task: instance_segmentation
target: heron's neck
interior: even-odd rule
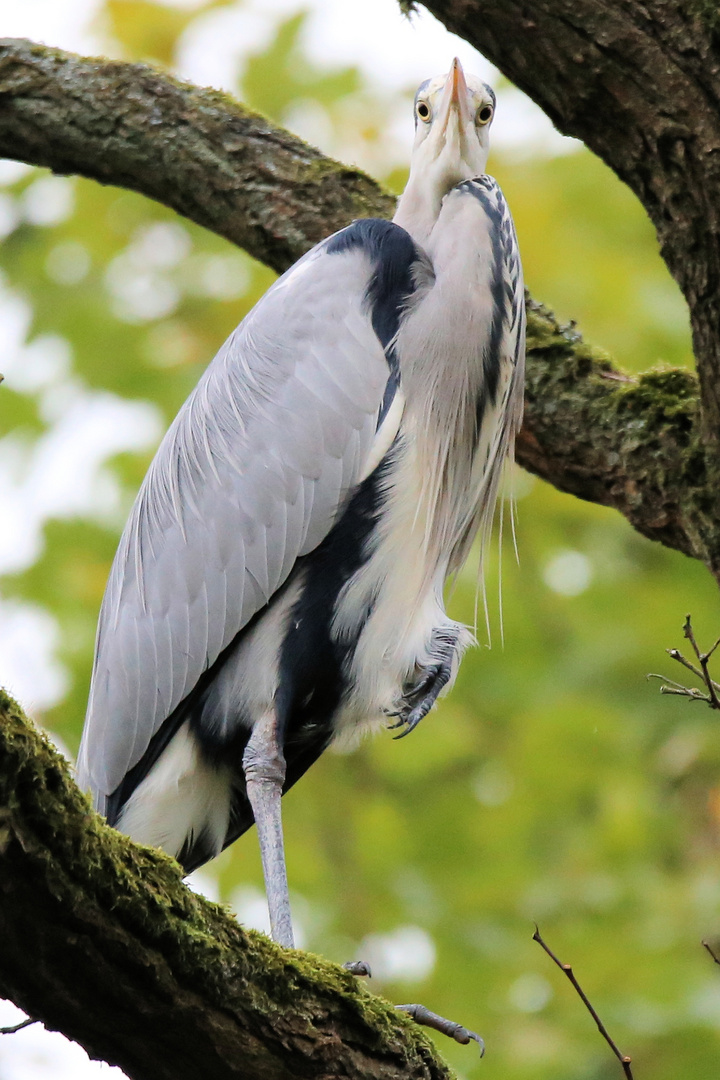
[[[393,221],[407,231],[415,242],[423,246],[426,244],[439,215],[442,202],[441,193],[432,185],[417,180],[411,173],[404,191],[399,200]]]

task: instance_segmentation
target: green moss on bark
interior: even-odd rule
[[[16,702],[0,690],[0,938],[0,992],[42,1021],[76,1039],[92,1054],[123,1067],[130,1077],[182,1080],[202,1074],[207,1079],[246,1076],[288,1078],[295,1075],[393,1078],[400,1075],[439,1080],[451,1077],[422,1031],[343,969],[311,954],[282,949],[261,934],[243,929],[226,909],[192,893],[183,883],[179,865],[157,850],[140,847],[105,824],[76,786],[64,758],[25,717]]]
[[[702,435],[698,381],[691,372],[663,367],[634,378],[616,369],[607,354],[585,343],[574,326],[559,326],[549,310],[529,300],[526,408],[525,424],[518,442],[518,461],[532,471],[578,497],[615,507],[644,535],[702,560],[717,577],[720,571],[720,520],[716,490],[708,464],[713,456]]]

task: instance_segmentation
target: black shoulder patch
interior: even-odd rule
[[[364,250],[375,266],[376,273],[382,274],[384,279],[382,283],[395,289],[407,284],[408,291],[412,291],[412,281],[410,275],[410,269],[419,256],[416,245],[408,233],[401,227],[386,219],[369,218],[355,220],[351,225],[330,237],[326,245],[327,254],[337,254],[357,248]]]
[[[399,369],[393,343],[398,330],[401,317],[415,288],[413,267],[423,256],[408,233],[398,225],[383,219],[362,219],[354,222],[347,228],[331,237],[327,244],[326,252],[333,254],[360,248],[367,254],[373,266],[373,273],[366,290],[366,300],[369,306],[372,326],[385,351],[390,369],[390,377],[378,423],[382,422],[396,390],[399,378]]]

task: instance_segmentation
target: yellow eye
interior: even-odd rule
[[[476,120],[479,125],[483,126],[489,123],[493,115],[493,106],[486,104],[479,108],[476,116]]]
[[[429,106],[426,102],[421,100],[416,104],[416,114],[422,121],[427,122],[429,121],[431,115],[431,111]]]

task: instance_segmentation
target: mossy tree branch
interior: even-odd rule
[[[87,59],[22,40],[0,40],[0,154],[65,173],[74,173],[132,189],[155,199],[240,246],[281,272],[319,239],[358,216],[391,216],[395,200],[370,178],[331,159],[222,94],[181,83],[145,65]],[[517,454],[520,463],[558,488],[617,509],[644,535],[699,559],[720,577],[720,509],[716,495],[717,458],[702,429],[696,380],[682,373],[652,374],[635,381],[618,374],[606,356],[584,344],[577,332],[559,328],[551,314],[539,305],[531,305],[525,423]]]
[[[24,40],[0,39],[0,155],[134,190],[156,200],[241,247],[280,273],[313,245],[357,216],[391,216],[395,201],[364,173],[329,159],[308,144],[220,92],[183,83],[148,66],[81,57]]]
[[[718,516],[720,509],[708,459],[713,460],[702,435],[697,377],[681,369],[654,370],[637,378],[621,374],[604,353],[584,343],[575,329],[558,326],[551,313],[532,301],[528,305],[528,354],[525,422],[519,437],[516,457],[523,466],[554,484],[557,488],[589,501],[615,508],[643,535],[702,560],[720,580]]]
[[[192,893],[183,883],[178,865],[157,851],[139,847],[104,823],[71,780],[66,762],[25,718],[17,705],[0,690],[0,996],[10,998],[33,1017],[79,1042],[91,1055],[120,1066],[133,1080],[232,1080],[290,1080],[315,1078],[449,1080],[450,1074],[420,1029],[342,969],[312,955],[281,949],[259,933],[245,932],[225,909]]]

